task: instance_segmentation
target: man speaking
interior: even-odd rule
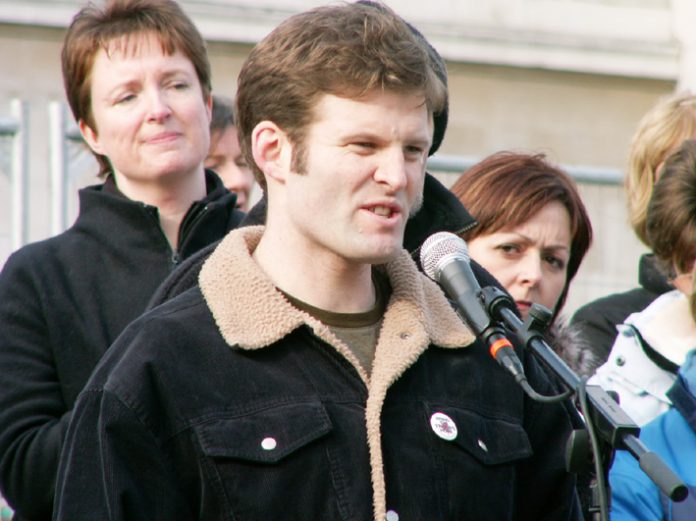
[[[240,73],[236,104],[243,149],[268,200],[266,225],[231,231],[203,265],[197,285],[140,318],[115,342],[79,399],[61,461],[56,519],[61,520],[380,520],[577,520],[579,515],[574,476],[564,472],[563,449],[572,424],[564,406],[532,403],[461,321],[438,286],[421,274],[401,244],[407,219],[420,205],[434,114],[443,108],[447,88],[433,71],[427,51],[408,26],[386,6],[358,3],[317,8],[288,18],[252,50]],[[555,392],[539,367],[523,353],[526,375],[538,392]]]

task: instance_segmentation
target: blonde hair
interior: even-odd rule
[[[696,93],[682,92],[660,99],[641,119],[630,144],[627,175],[624,182],[627,194],[629,218],[634,231],[642,242],[649,246],[646,228],[647,208],[653,188],[658,176],[658,170],[667,157],[685,140],[696,136]]]

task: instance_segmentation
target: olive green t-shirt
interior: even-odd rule
[[[348,346],[366,372],[370,374],[383,317],[391,290],[387,277],[381,273],[373,270],[372,280],[375,287],[376,299],[375,306],[370,311],[359,313],[338,313],[325,310],[312,306],[293,297],[284,292],[283,293],[292,305],[305,312],[329,327],[334,334]]]

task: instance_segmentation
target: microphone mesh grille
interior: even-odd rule
[[[439,272],[449,261],[455,258],[462,260],[469,263],[470,259],[466,242],[455,234],[448,232],[437,232],[426,239],[421,247],[420,256],[421,263],[423,270],[427,276],[436,281],[439,279]]]

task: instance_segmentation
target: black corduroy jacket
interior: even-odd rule
[[[251,257],[264,231],[258,226],[231,231],[204,263],[196,285],[149,312],[128,327],[99,364],[76,405],[61,460],[55,521],[110,521],[337,520],[499,520],[578,521],[580,513],[574,487],[576,478],[564,471],[565,444],[574,421],[564,405],[532,402],[458,317],[439,288],[419,272],[406,251],[381,267],[393,289],[383,318],[371,373],[365,371],[350,350],[325,324],[290,305]],[[544,395],[557,392],[534,359],[525,350],[520,354],[531,385]]]

